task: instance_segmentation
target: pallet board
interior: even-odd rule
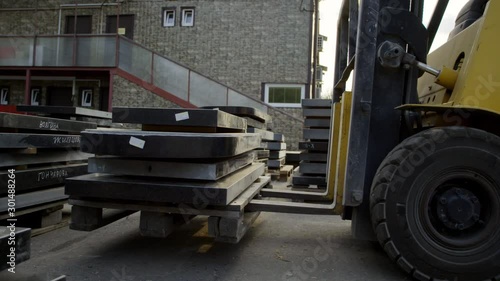
[[[267,149],[272,151],[281,150],[285,150],[286,148],[286,143],[278,142],[261,142],[260,148]]]
[[[217,180],[246,166],[251,164],[256,158],[256,152],[252,152],[216,162],[207,163],[177,162],[161,160],[137,159],[127,159],[116,157],[108,157],[90,158],[88,172],[91,173],[103,173],[117,175],[144,176],[171,178],[189,179],[198,180]]]
[[[325,140],[324,142],[320,141],[317,141],[313,142],[299,142],[299,149],[303,149],[311,151],[328,151],[329,144]]]
[[[244,153],[259,147],[260,141],[260,136],[256,134],[234,133],[220,133],[214,134],[192,133],[164,132],[150,132],[127,130],[88,130],[81,133],[82,137],[81,150],[84,152],[105,155],[148,158],[178,158],[205,159],[230,157]]]
[[[105,119],[112,119],[112,113],[110,112],[103,111],[86,108],[69,106],[41,106],[21,105],[17,105],[17,111],[22,112],[28,112],[47,115],[54,116],[61,116],[72,117],[70,116],[79,117],[89,117]]]
[[[65,178],[82,175],[87,173],[87,163],[83,164],[61,165],[53,165],[46,167],[23,170],[18,170],[15,172],[16,194],[20,194],[32,190],[51,186],[64,184]],[[0,172],[0,196],[5,196],[7,193],[9,174],[5,171]]]
[[[272,118],[269,115],[264,112],[252,107],[230,106],[208,106],[206,107],[201,107],[204,108],[217,109],[237,116],[248,117],[261,122],[266,122]]]
[[[7,149],[40,148],[80,148],[80,135],[63,135],[41,134],[0,133],[0,149]]]
[[[327,141],[329,139],[330,135],[329,129],[303,129],[303,137],[304,139],[319,140],[325,140]]]
[[[52,164],[60,162],[81,161],[85,161],[93,155],[76,150],[68,149],[66,150],[50,150],[44,151],[38,150],[36,154],[29,154],[7,153],[0,153],[0,167],[10,167],[23,165],[46,164]]]
[[[264,165],[259,163],[255,163],[214,182],[192,181],[184,181],[155,178],[122,177],[118,176],[98,174],[91,174],[67,179],[66,184],[66,192],[72,199],[83,198],[111,199],[120,200],[129,200],[166,203],[181,203],[199,205],[227,205],[264,173]]]
[[[310,108],[310,107],[314,108],[331,107],[333,102],[331,99],[302,99],[302,107],[305,108]]]
[[[118,123],[128,123],[148,125],[170,126],[173,131],[177,127],[195,127],[204,128],[223,129],[243,132],[247,128],[246,120],[237,116],[219,110],[205,109],[175,109],[153,108],[139,108],[115,107],[113,110],[113,122]]]
[[[37,130],[46,131],[69,132],[78,132],[88,129],[94,129],[98,127],[95,123],[61,119],[28,115],[9,113],[0,113],[0,128],[9,128],[22,129]]]

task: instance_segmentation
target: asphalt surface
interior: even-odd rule
[[[379,246],[373,242],[353,240],[350,233],[350,222],[342,220],[338,217],[264,213],[259,217],[247,234],[239,244],[230,244],[216,243],[207,234],[206,217],[197,217],[190,223],[182,227],[165,239],[143,238],[139,233],[139,215],[137,213],[90,233],[75,231],[65,227],[33,238],[31,260],[17,265],[15,274],[4,271],[0,273],[0,280],[27,280],[31,281],[44,280],[51,280],[61,275],[67,275],[67,281],[143,281],[184,280],[188,281],[233,280],[249,281],[258,280],[332,280],[345,281],[349,280],[392,281],[410,280],[386,256]]]

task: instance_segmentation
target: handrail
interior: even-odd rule
[[[149,51],[156,55],[173,63],[184,68],[188,69],[190,72],[195,73],[220,85],[228,89],[254,101],[255,102],[260,104],[268,108],[271,108],[292,118],[303,123],[304,122],[302,119],[298,118],[287,112],[273,106],[267,104],[261,101],[250,96],[244,94],[238,91],[211,78],[197,71],[193,70],[187,66],[181,63],[172,60],[165,56],[154,51],[150,50],[142,45],[126,37],[122,36],[119,38],[129,42],[130,43]]]

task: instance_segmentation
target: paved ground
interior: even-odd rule
[[[70,281],[137,281],[184,280],[188,281],[233,280],[249,281],[258,280],[328,280],[349,281],[353,280],[388,281],[410,280],[388,260],[383,251],[375,243],[352,240],[350,233],[350,223],[334,217],[266,213],[261,215],[242,241],[238,245],[215,243],[207,235],[206,218],[197,218],[175,232],[167,239],[142,238],[138,232],[139,216],[135,214],[91,233],[72,231],[67,227],[32,238],[32,259],[18,265],[16,274],[5,272],[0,273],[0,280],[49,280],[63,274],[67,275]]]

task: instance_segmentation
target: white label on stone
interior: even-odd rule
[[[181,121],[190,119],[189,118],[189,113],[187,112],[181,112],[183,113],[179,113],[175,114],[175,117],[176,121]]]
[[[131,145],[138,148],[143,149],[145,144],[145,141],[135,137],[131,137],[129,143]]]

